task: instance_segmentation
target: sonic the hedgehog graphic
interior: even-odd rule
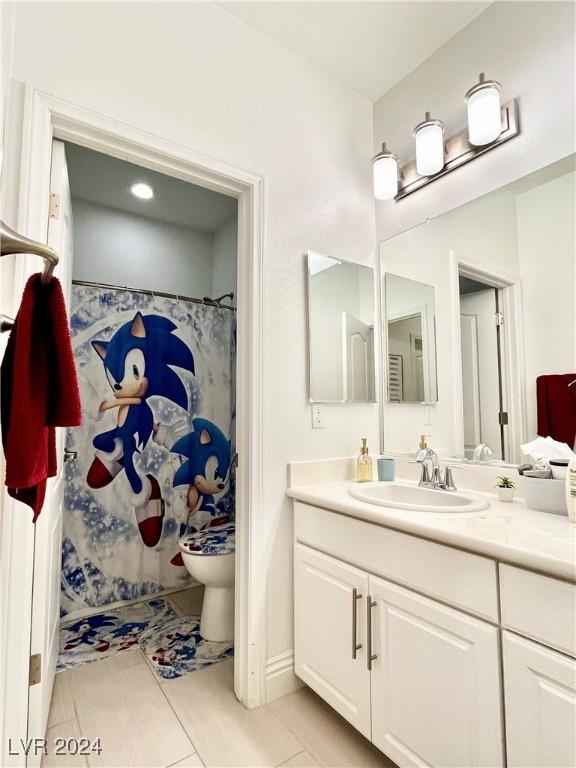
[[[164,397],[186,410],[189,404],[186,390],[178,375],[172,369],[172,365],[194,373],[194,361],[192,353],[186,344],[173,333],[177,326],[169,319],[156,315],[143,315],[138,311],[133,320],[120,327],[109,341],[93,341],[92,346],[103,361],[107,378],[115,398],[101,403],[100,412],[117,408],[117,424],[115,428],[96,436],[93,441],[95,457],[87,476],[88,485],[93,488],[101,488],[109,484],[123,469],[131,488],[130,503],[134,506],[140,534],[145,545],[151,548],[157,544],[162,532],[164,506],[158,482],[152,475],[141,476],[134,465],[134,455],[146,447],[153,431],[153,413],[146,400],[154,395]]]
[[[218,516],[214,497],[223,493],[228,485],[231,461],[231,443],[214,423],[202,418],[197,418],[192,421],[193,431],[177,440],[171,448],[171,452],[179,454],[187,459],[176,472],[173,481],[173,487],[188,485],[187,506],[189,511],[187,525],[182,528],[181,535],[186,531],[193,532],[209,526],[220,524],[227,520]],[[179,552],[171,561],[173,565],[184,565],[181,555]]]
[[[77,622],[64,628],[67,637],[64,647],[65,651],[70,650],[82,645],[87,645],[99,652],[105,652],[110,646],[110,642],[101,636],[106,633],[110,627],[115,627],[117,623],[117,618],[113,615],[102,614],[81,619]],[[106,627],[103,633],[101,630]]]

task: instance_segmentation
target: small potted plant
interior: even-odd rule
[[[511,478],[504,476],[498,476],[496,486],[499,500],[503,502],[512,502],[514,497],[515,489],[515,485]]]

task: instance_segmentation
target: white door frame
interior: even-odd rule
[[[464,455],[464,438],[460,314],[459,274],[461,274],[501,290],[502,304],[500,310],[504,316],[502,339],[502,363],[504,408],[509,413],[508,432],[506,438],[506,463],[518,463],[520,459],[520,444],[526,440],[525,432],[526,416],[524,362],[524,347],[522,334],[522,304],[520,278],[503,270],[496,269],[462,255],[451,249],[449,253],[451,289],[451,314],[452,336],[454,341],[453,368],[454,393],[453,402],[454,443],[456,456]]]
[[[66,140],[238,199],[237,432],[238,465],[236,500],[236,561],[235,694],[249,708],[260,706],[264,700],[265,664],[265,581],[262,539],[263,365],[263,304],[264,178],[55,97],[18,82],[11,83],[10,109],[21,112],[22,137],[14,136],[16,146],[21,139],[18,181],[8,193],[7,222],[28,236],[45,241],[48,218],[48,182],[53,138]],[[0,505],[0,766],[23,765],[21,758],[8,755],[8,737],[14,741],[27,735],[28,684],[34,531],[28,511],[2,492]],[[9,280],[19,294],[27,274],[38,269],[38,258],[31,257],[1,260],[0,278],[6,285]],[[16,296],[11,307],[2,307],[3,312],[15,311]]]

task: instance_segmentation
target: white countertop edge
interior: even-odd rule
[[[436,513],[396,510],[363,502],[349,495],[348,488],[355,483],[349,480],[290,488],[287,492],[288,496],[298,501],[385,527],[411,534],[442,544],[454,546],[476,554],[487,556],[502,562],[520,566],[552,576],[576,582],[576,527],[567,517],[547,514],[528,509],[522,500],[502,504],[493,494],[481,494],[490,498],[491,506],[488,510],[466,513]],[[522,546],[497,540],[496,535],[505,531],[505,527],[509,521],[522,524],[517,526],[518,531],[532,537],[533,541]],[[486,529],[492,528],[492,535],[488,529],[482,534],[463,531],[457,528],[468,517],[486,521]],[[557,538],[558,554],[546,552],[539,544],[539,535]],[[542,535],[536,530],[530,530],[531,526],[548,528]]]

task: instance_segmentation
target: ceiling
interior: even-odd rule
[[[331,75],[337,80],[374,102],[425,60],[490,5],[490,1],[465,0],[428,2],[403,0],[390,2],[216,2],[219,7]]]
[[[72,197],[94,202],[102,205],[208,233],[214,233],[226,222],[237,214],[237,200],[212,191],[70,143],[66,143],[66,156]],[[146,182],[154,189],[154,197],[150,200],[141,200],[132,195],[129,188],[136,182]]]

